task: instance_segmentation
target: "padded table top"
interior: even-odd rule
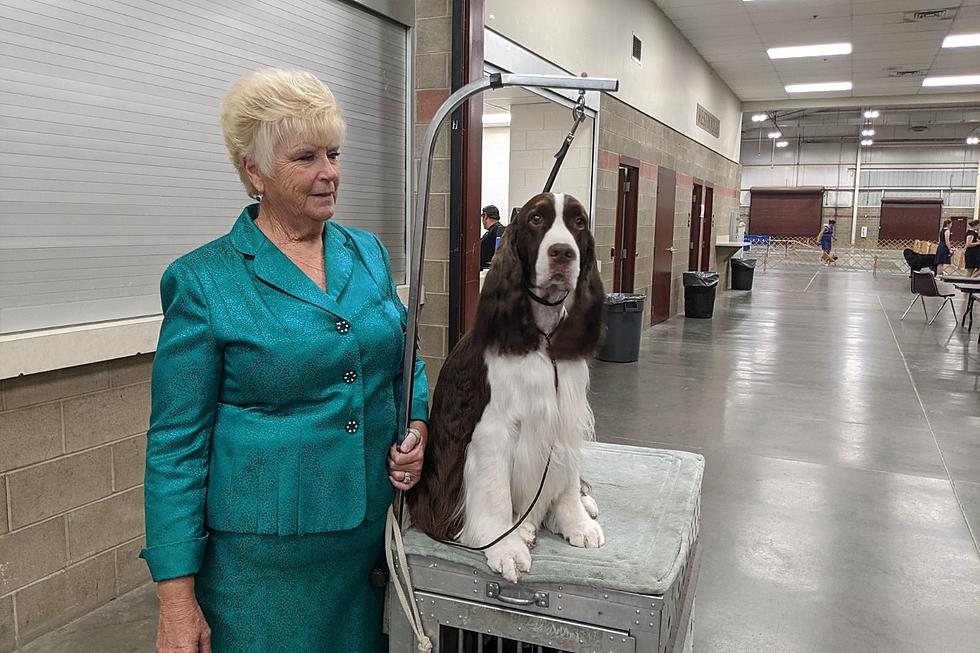
[[[588,442],[585,449],[583,477],[591,483],[600,512],[598,519],[604,530],[605,545],[597,549],[576,548],[543,528],[539,533],[537,545],[532,551],[532,570],[522,576],[522,583],[561,583],[658,596],[666,592],[682,569],[697,535],[704,458],[700,454]],[[404,533],[405,549],[408,556],[426,556],[489,572],[484,554],[441,544],[413,528]]]

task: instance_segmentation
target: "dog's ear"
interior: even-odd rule
[[[505,231],[484,282],[478,303],[474,336],[483,349],[489,346],[497,348],[501,353],[523,354],[537,348],[538,336],[526,291],[530,270],[520,251],[519,224],[512,224]]]
[[[552,340],[552,355],[557,359],[569,359],[593,356],[598,346],[603,332],[602,313],[605,295],[595,258],[593,237],[587,233],[586,245],[582,250],[582,258],[578,280],[572,302],[568,309],[568,316],[560,325]]]

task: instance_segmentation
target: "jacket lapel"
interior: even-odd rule
[[[248,207],[242,212],[230,235],[233,246],[245,256],[253,259],[253,270],[256,277],[270,287],[292,297],[343,318],[343,312],[338,302],[350,279],[353,267],[353,255],[345,236],[328,222],[324,230],[324,248],[326,263],[328,293],[324,292],[281,252],[253,223],[259,209],[257,204]]]

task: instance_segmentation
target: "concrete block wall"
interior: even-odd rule
[[[143,471],[150,404],[151,354],[0,381],[0,645],[0,653],[11,650],[90,611],[150,580],[145,564],[137,556],[143,545]]]
[[[553,102],[538,104],[516,104],[511,106],[509,181],[509,203],[506,211],[508,215],[511,208],[522,206],[528,199],[541,192],[554,165],[554,155],[560,147],[571,126],[571,113],[569,109]],[[567,153],[553,187],[553,191],[571,194],[587,207],[591,204],[593,119],[586,119],[577,130],[575,139]]]
[[[682,273],[687,270],[690,235],[691,197],[695,178],[714,187],[712,243],[719,237],[727,241],[733,212],[738,210],[738,189],[740,185],[740,164],[722,156],[611,96],[603,95],[599,127],[599,163],[595,239],[601,265],[601,276],[608,289],[612,288],[613,262],[610,252],[614,249],[619,156],[624,156],[641,161],[640,171],[637,237],[637,255],[635,268],[634,291],[650,296],[653,264],[653,244],[656,208],[658,166],[675,170],[677,177],[673,245],[677,250],[672,259],[671,315],[683,310]],[[711,270],[715,265],[715,250],[711,246]],[[644,318],[645,326],[651,322],[648,309]]]
[[[448,126],[442,129],[437,140],[431,173],[426,250],[423,274],[423,283],[425,290],[425,304],[420,316],[419,333],[422,354],[427,364],[427,372],[430,389],[435,387],[441,367],[448,353],[449,265],[450,138]],[[414,136],[415,151],[413,160],[416,179],[425,132],[436,110],[449,95],[451,83],[451,3],[447,0],[416,0],[416,50],[414,60],[415,88],[416,94]]]

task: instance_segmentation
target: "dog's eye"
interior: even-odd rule
[[[585,218],[580,216],[575,219],[574,224],[575,228],[579,230],[584,230],[587,226],[587,222]]]
[[[542,225],[543,221],[543,217],[537,214],[533,214],[529,219],[531,225],[537,226]]]

